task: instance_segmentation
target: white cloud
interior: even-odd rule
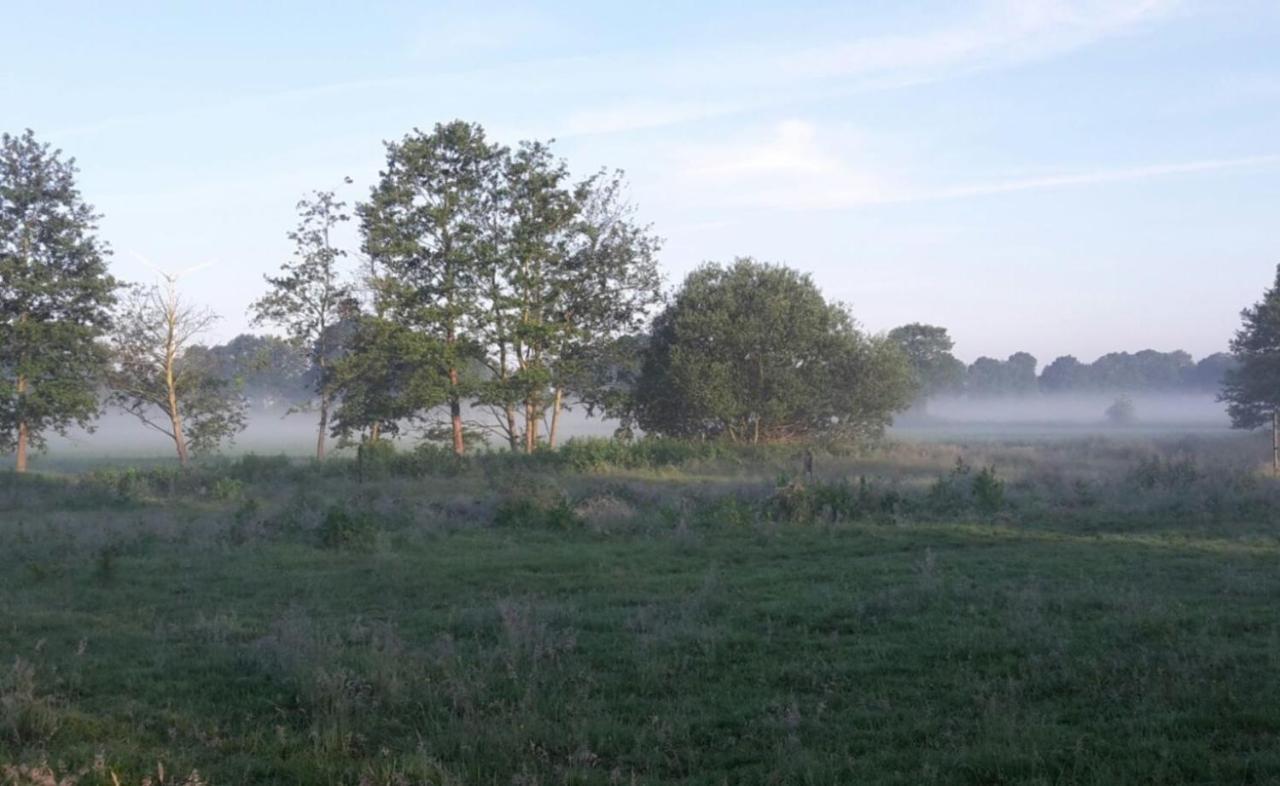
[[[1023,177],[980,180],[956,184],[915,183],[893,175],[884,165],[870,163],[875,160],[855,134],[824,131],[812,123],[793,119],[775,126],[762,136],[682,149],[675,154],[671,169],[675,173],[666,188],[686,194],[700,203],[725,207],[747,207],[790,210],[834,210],[876,205],[955,200],[1020,192],[1057,190],[1204,173],[1262,170],[1280,166],[1280,154],[1207,159],[1105,168]]]
[[[860,204],[884,201],[889,197],[880,178],[867,167],[856,162],[860,155],[861,142],[853,134],[821,134],[814,124],[793,118],[776,125],[762,138],[758,136],[682,148],[675,153],[671,169],[674,181],[670,187],[720,204],[790,209],[823,208],[841,204]]]

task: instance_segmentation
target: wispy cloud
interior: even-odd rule
[[[401,101],[407,93],[493,110],[506,105],[527,114],[526,97],[540,94],[548,108],[537,123],[556,135],[619,133],[687,123],[765,108],[824,101],[862,91],[892,89],[964,76],[1065,54],[1112,37],[1131,33],[1166,18],[1183,6],[1179,0],[990,0],[966,18],[920,32],[859,36],[854,30],[826,29],[824,42],[728,42],[709,49],[705,46],[596,54],[581,49],[590,36],[564,36],[574,23],[517,9],[498,14],[469,12],[461,7],[426,19],[401,70],[383,75],[298,86],[278,91],[251,92],[233,101],[203,101],[194,96],[189,104],[124,113],[60,131],[59,135],[88,134],[123,126],[162,123],[166,118],[186,120],[227,112],[250,114],[275,112],[281,103],[329,102],[339,112],[345,97],[367,99],[384,93]],[[529,40],[559,41],[554,57],[543,56],[548,47],[530,48]]]
[[[726,207],[795,210],[835,210],[880,205],[967,199],[1021,192],[1061,190],[1188,175],[1235,171],[1259,171],[1280,167],[1280,153],[1111,167],[1030,176],[981,179],[955,184],[918,183],[899,176],[846,133],[826,133],[813,123],[793,119],[775,126],[762,136],[682,149],[675,157],[671,187],[704,203]]]

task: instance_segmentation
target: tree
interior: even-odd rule
[[[1226,371],[1219,400],[1227,403],[1227,411],[1234,428],[1255,429],[1269,422],[1272,428],[1273,444],[1273,470],[1280,475],[1280,266],[1278,266],[1274,285],[1265,291],[1261,300],[1241,312],[1242,325],[1230,342],[1230,348],[1237,362],[1237,367]]]
[[[929,398],[959,389],[963,385],[966,368],[963,363],[950,353],[955,343],[949,336],[946,328],[918,323],[912,323],[890,330],[888,339],[898,345],[908,360],[916,386],[917,405],[922,409]]]
[[[553,354],[566,340],[565,301],[570,296],[568,275],[569,237],[578,213],[581,196],[572,189],[566,164],[554,157],[546,143],[525,141],[508,160],[506,170],[510,230],[507,302],[511,310],[513,370],[507,385],[524,405],[524,450],[531,454],[538,446],[540,425],[553,385],[555,366]]]
[[[338,263],[347,253],[334,244],[332,234],[336,227],[349,220],[344,203],[337,200],[333,192],[318,191],[298,203],[299,225],[287,235],[295,243],[294,260],[283,264],[280,276],[264,276],[271,290],[251,305],[255,324],[270,323],[282,326],[296,346],[305,349],[316,372],[312,377],[319,414],[316,460],[323,460],[330,412],[333,396],[327,367],[341,349],[335,342],[340,332],[331,329],[341,320],[344,310],[349,310],[353,295],[350,287],[341,281]]]
[[[366,253],[383,269],[385,285],[379,288],[379,311],[392,321],[441,343],[442,370],[447,379],[453,448],[458,455],[464,452],[462,403],[475,386],[461,375],[478,351],[475,322],[485,269],[493,249],[485,241],[485,210],[490,207],[487,188],[502,150],[486,142],[481,126],[456,121],[437,125],[430,135],[416,129],[399,143],[387,143],[387,165],[367,202],[358,206]]]
[[[1237,365],[1235,357],[1229,353],[1219,352],[1207,356],[1201,359],[1194,367],[1187,370],[1184,376],[1184,385],[1196,390],[1219,390],[1226,374]]]
[[[288,340],[268,335],[239,334],[224,344],[209,346],[192,345],[185,353],[188,360],[197,361],[221,378],[231,381],[251,405],[262,410],[274,410],[284,406],[290,407],[306,403],[311,399],[316,383],[316,372],[307,353]]]
[[[1132,424],[1137,418],[1137,410],[1131,398],[1126,395],[1122,395],[1106,408],[1104,415],[1110,424],[1116,426],[1123,426]]]
[[[1043,393],[1065,393],[1083,390],[1088,385],[1089,375],[1089,367],[1079,361],[1075,356],[1065,355],[1057,358],[1047,365],[1040,374],[1039,387]]]
[[[98,215],[82,199],[75,182],[77,171],[74,159],[62,159],[62,153],[36,141],[30,129],[20,136],[0,135],[0,450],[16,452],[15,471],[27,471],[29,447],[41,447],[46,431],[64,432],[72,424],[87,428],[100,409],[98,392],[107,361],[97,341],[108,329],[117,283],[107,272],[105,260],[110,251],[96,236]]]
[[[371,315],[357,317],[347,343],[345,353],[330,366],[331,387],[337,399],[332,425],[333,435],[349,441],[355,434],[363,434],[370,441],[377,441],[382,434],[397,434],[400,422],[448,401],[454,393],[447,376],[447,357],[442,343],[397,322]]]
[[[895,413],[911,402],[912,386],[911,369],[898,347],[888,340],[863,336],[843,306],[827,303],[809,277],[784,267],[739,258],[730,266],[705,265],[689,275],[671,305],[656,320],[635,396],[639,426],[648,432],[681,437],[717,438],[750,443],[789,441],[823,437],[854,438],[879,435]]]
[[[231,381],[217,374],[209,364],[200,362],[208,353],[191,353],[192,341],[218,319],[213,313],[186,302],[178,294],[174,276],[165,276],[165,286],[135,287],[120,306],[112,339],[115,368],[111,376],[112,401],[144,424],[172,439],[180,465],[187,466],[191,453],[208,453],[245,427],[244,402]]]

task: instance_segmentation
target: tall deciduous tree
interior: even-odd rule
[[[113,402],[147,426],[171,438],[180,464],[187,466],[191,453],[207,453],[245,427],[244,398],[238,394],[232,381],[220,376],[204,361],[206,354],[189,352],[196,337],[208,329],[217,318],[211,311],[192,305],[180,297],[174,277],[166,276],[164,286],[135,287],[122,303],[117,316],[113,342],[115,368],[111,380]]]
[[[777,442],[825,437],[854,438],[880,435],[894,413],[909,405],[913,389],[910,369],[900,349],[892,341],[862,335],[843,306],[826,302],[810,278],[788,268],[740,259],[730,266],[707,265],[690,274],[674,301],[656,321],[636,393],[637,422],[645,431],[681,437],[723,438],[736,442]]]
[[[1265,291],[1261,300],[1241,312],[1242,325],[1229,344],[1238,364],[1225,372],[1219,399],[1225,402],[1234,428],[1253,429],[1269,424],[1272,428],[1273,444],[1273,470],[1280,475],[1280,267],[1278,265],[1275,284]]]
[[[655,259],[661,243],[648,226],[636,222],[634,208],[625,198],[625,185],[621,172],[599,173],[576,188],[578,214],[573,229],[571,252],[565,261],[563,302],[554,314],[561,327],[558,333],[560,339],[552,367],[553,400],[547,445],[555,448],[561,409],[567,392],[589,403],[600,394],[598,373],[602,362],[616,367],[627,359],[618,352],[627,346],[621,339],[635,334],[661,299],[661,278]]]
[[[30,129],[20,136],[0,135],[0,450],[16,452],[16,471],[26,472],[30,447],[41,445],[47,430],[61,432],[73,424],[87,426],[99,411],[98,388],[107,359],[96,341],[109,326],[116,282],[106,271],[107,248],[96,236],[98,215],[82,199],[75,181],[77,170],[74,159],[63,159],[61,152],[37,141]]]
[[[306,351],[316,372],[313,378],[319,417],[316,453],[317,460],[323,460],[333,394],[329,366],[340,350],[336,343],[342,333],[334,329],[350,306],[353,291],[342,280],[338,265],[347,252],[336,245],[333,235],[336,228],[351,218],[345,211],[346,204],[338,200],[333,192],[318,191],[298,203],[299,225],[288,235],[295,245],[294,260],[283,264],[280,276],[265,276],[271,290],[251,305],[255,323],[272,323],[284,327],[291,340]]]
[[[901,348],[911,367],[917,390],[917,407],[923,409],[928,399],[943,393],[958,391],[963,385],[966,366],[951,353],[954,344],[945,327],[914,323],[895,328],[888,333],[888,338]]]
[[[489,245],[484,242],[486,198],[492,169],[502,150],[488,143],[480,126],[457,121],[436,126],[431,134],[416,130],[399,142],[387,144],[387,165],[367,202],[358,206],[366,252],[383,271],[379,309],[392,321],[439,342],[449,389],[448,400],[453,448],[458,455],[464,452],[462,405],[474,386],[474,381],[462,378],[469,361],[479,353],[475,322]]]

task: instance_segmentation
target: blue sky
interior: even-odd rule
[[[79,159],[84,194],[102,213],[117,276],[142,282],[154,277],[142,258],[170,271],[210,263],[183,280],[188,293],[224,315],[214,340],[246,329],[245,306],[262,291],[261,277],[287,258],[296,200],[310,189],[335,187],[349,174],[348,201],[362,199],[381,165],[382,141],[456,117],[481,122],[498,141],[553,137],[575,171],[623,167],[641,214],[666,240],[661,260],[671,286],[698,262],[750,255],[804,269],[874,332],[915,320],[946,325],[964,359],[1029,350],[1044,362],[1066,352],[1088,360],[1106,351],[1185,348],[1197,356],[1224,349],[1242,307],[1257,299],[1280,261],[1280,3],[1173,0],[1016,0],[970,3],[829,2],[575,3],[15,3],[0,9],[7,53],[0,61],[0,130],[28,128]]]

